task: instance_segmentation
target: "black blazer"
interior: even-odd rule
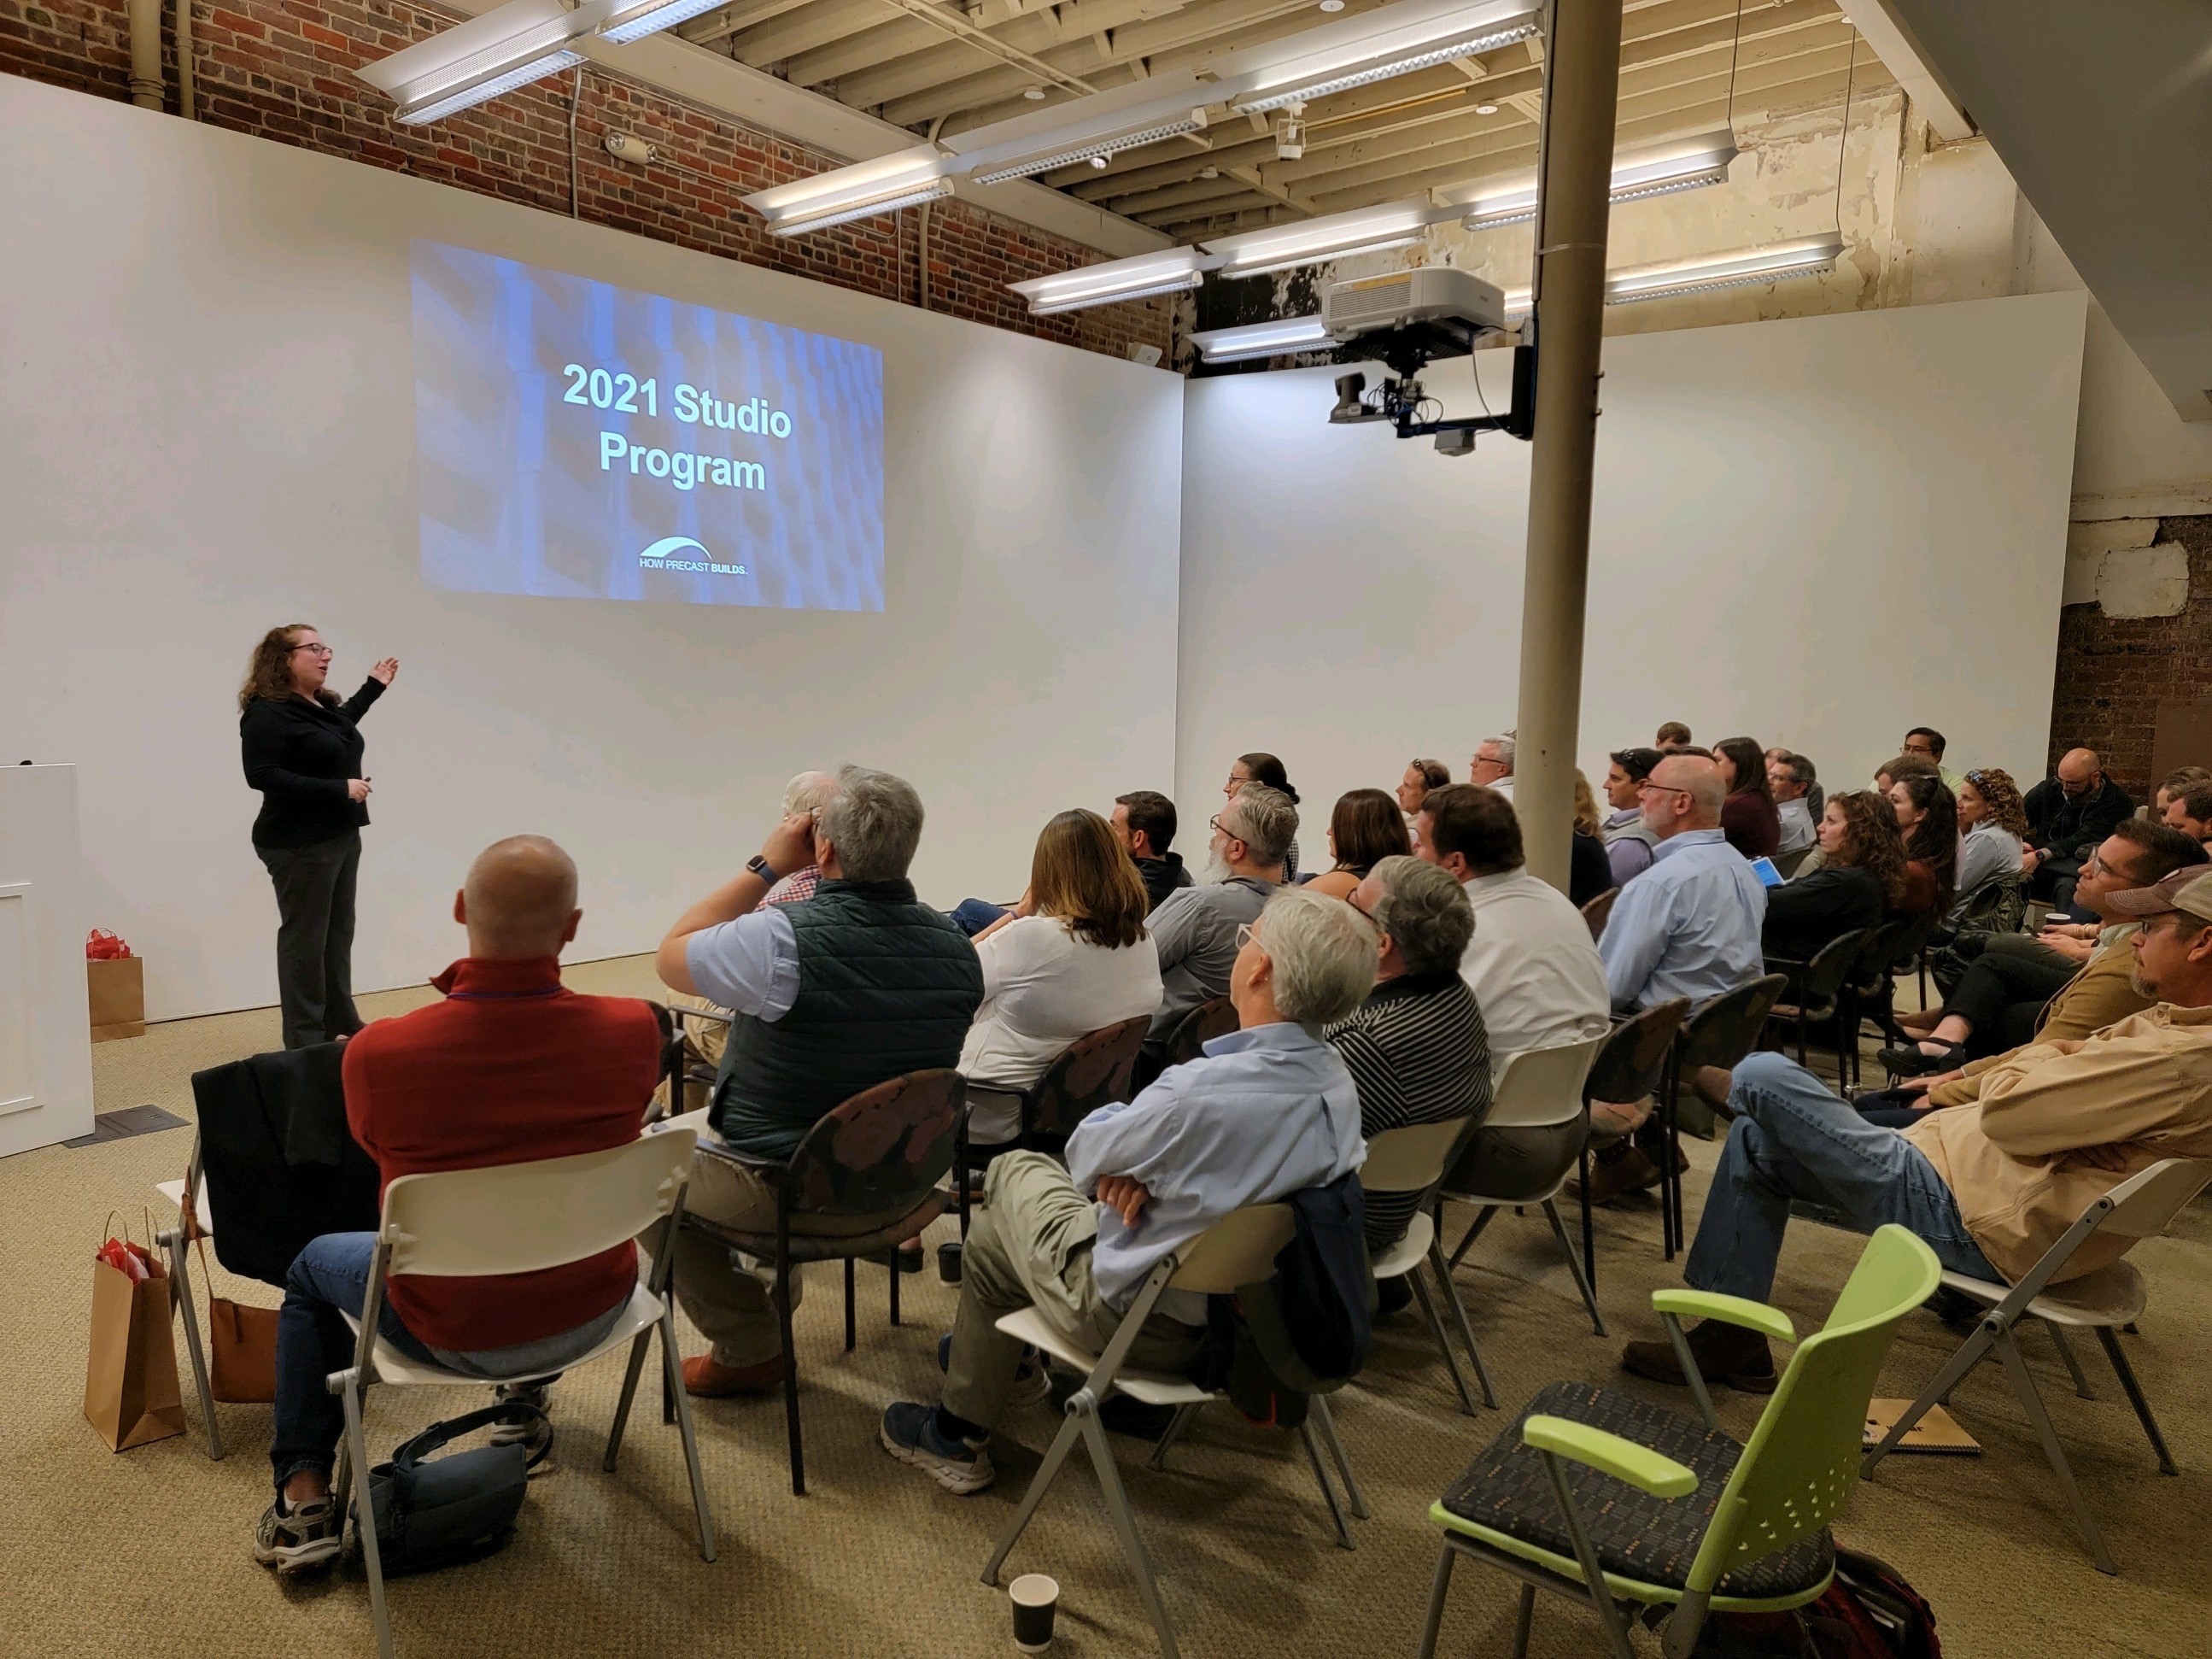
[[[364,744],[356,724],[386,689],[372,678],[345,704],[315,703],[299,695],[284,699],[256,698],[241,713],[240,725],[243,768],[248,785],[263,794],[263,805],[251,831],[257,848],[296,848],[333,839],[366,825],[369,820],[366,805],[349,799],[346,781],[363,775]]]

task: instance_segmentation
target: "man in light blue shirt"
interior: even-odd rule
[[[947,1376],[941,1406],[893,1401],[879,1429],[884,1449],[958,1495],[980,1492],[994,1480],[988,1437],[1010,1403],[1045,1399],[1049,1385],[1039,1358],[995,1327],[1006,1314],[1030,1306],[1080,1346],[1103,1350],[1152,1270],[1237,1210],[1330,1182],[1360,1167],[1365,1155],[1356,1087],[1338,1052],[1318,1038],[1319,1027],[1352,1012],[1372,987],[1379,963],[1378,939],[1371,925],[1345,902],[1293,887],[1273,895],[1257,922],[1244,928],[1228,987],[1242,1029],[1206,1044],[1201,1058],[1169,1070],[1131,1102],[1099,1108],[1068,1139],[1066,1167],[1042,1152],[1008,1152],[990,1165],[985,1205],[967,1240],[957,1323],[940,1355]],[[1204,1298],[1170,1291],[1163,1295],[1131,1346],[1127,1362],[1136,1369],[1181,1372],[1195,1356],[1205,1328]]]
[[[1644,819],[1656,838],[1652,866],[1621,889],[1598,945],[1614,1012],[1626,1016],[1674,998],[1687,998],[1695,1007],[1759,977],[1763,971],[1761,933],[1766,906],[1765,890],[1746,860],[1728,844],[1718,825],[1726,791],[1712,760],[1677,755],[1661,761],[1639,787]]]

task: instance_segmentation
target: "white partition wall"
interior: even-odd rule
[[[0,1157],[91,1133],[94,1121],[76,769],[67,765],[0,766]]]
[[[2085,306],[2069,293],[1617,337],[1605,346],[1582,721],[1582,763],[1596,781],[1607,749],[1650,741],[1661,720],[1680,719],[1705,742],[1741,732],[1808,753],[1836,787],[1860,787],[1915,723],[1945,731],[1951,765],[2002,764],[2024,783],[2041,775],[2051,699]],[[1412,756],[1441,757],[1462,778],[1477,742],[1514,724],[1526,520],[1528,447],[1492,434],[1471,458],[1448,459],[1380,425],[1328,425],[1334,368],[1196,380],[1187,389],[1177,775],[1189,822],[1201,824],[1237,753],[1277,751],[1305,799],[1304,862],[1322,866],[1322,832],[1338,793],[1362,784],[1391,787]],[[1479,412],[1467,359],[1423,377],[1455,414]],[[1480,356],[1489,405],[1508,406],[1509,355]]]
[[[1036,833],[1050,812],[1171,779],[1182,388],[1175,376],[120,105],[0,76],[0,754],[81,763],[88,912],[144,956],[151,1018],[273,1001],[275,904],[247,838],[257,801],[240,777],[234,696],[252,642],[275,623],[313,622],[337,650],[333,684],[350,691],[374,658],[400,657],[398,686],[363,723],[374,788],[355,965],[363,988],[418,981],[459,951],[449,902],[469,855],[501,834],[540,830],[568,844],[583,870],[581,957],[649,949],[681,908],[757,850],[790,773],[850,759],[904,771],[931,811],[916,878],[930,899],[1018,893]],[[884,608],[872,615],[429,592],[419,580],[408,251],[414,237],[441,241],[879,348],[884,388]]]

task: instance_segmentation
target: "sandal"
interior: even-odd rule
[[[1917,1042],[1882,1048],[1877,1055],[1882,1066],[1895,1077],[1916,1077],[1954,1069],[1963,1064],[1967,1057],[1964,1042],[1943,1042],[1941,1054],[1929,1054]]]

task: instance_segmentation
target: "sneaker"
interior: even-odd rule
[[[255,1561],[285,1576],[325,1568],[335,1561],[341,1551],[341,1521],[332,1498],[326,1496],[301,1503],[288,1510],[281,1497],[272,1501],[258,1522],[252,1548]]]
[[[878,1431],[882,1444],[894,1457],[928,1474],[941,1487],[958,1496],[982,1492],[994,1483],[994,1474],[986,1440],[949,1439],[939,1431],[935,1407],[917,1402],[895,1401],[885,1411]]]
[[[503,1422],[494,1426],[489,1436],[492,1445],[520,1444],[524,1447],[536,1474],[550,1455],[553,1439],[553,1428],[544,1414],[549,1410],[549,1387],[540,1384],[501,1385],[495,1390],[495,1402],[502,1405],[515,1401],[534,1407],[540,1414],[526,1422]]]
[[[1042,1352],[1032,1346],[1024,1346],[1007,1400],[1010,1406],[1024,1407],[1043,1404],[1051,1399],[1052,1389],[1048,1363]],[[936,1352],[940,1373],[948,1371],[951,1338],[949,1333],[941,1338]]]

